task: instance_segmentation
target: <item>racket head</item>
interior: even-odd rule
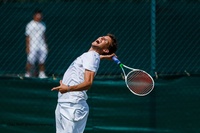
[[[133,69],[135,70],[130,71],[125,78],[125,81],[127,86],[132,93],[138,96],[144,96],[148,94],[153,90],[154,86],[154,81],[152,77],[146,72],[142,70],[138,69]]]

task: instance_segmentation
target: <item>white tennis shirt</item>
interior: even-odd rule
[[[44,38],[44,34],[46,30],[46,26],[44,22],[38,22],[33,20],[29,22],[26,27],[25,34],[25,35],[30,37],[30,46],[34,48],[40,48],[42,46],[46,46]]]
[[[74,61],[69,67],[66,71],[64,75],[63,80],[62,79],[63,84],[71,86],[79,84],[83,82],[84,82],[84,73],[86,69],[91,71],[95,72],[95,76],[97,72],[99,67],[100,60],[100,56],[97,52],[93,51],[89,51],[85,53],[84,53],[75,60]],[[62,94],[59,91],[58,96],[58,101],[59,103],[66,102],[74,103],[78,103],[84,100],[84,101],[87,100],[88,96],[87,97],[86,91],[72,91],[74,92],[69,92]]]

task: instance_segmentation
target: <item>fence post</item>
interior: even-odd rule
[[[151,0],[151,75],[154,76],[155,76],[156,64],[156,0]]]

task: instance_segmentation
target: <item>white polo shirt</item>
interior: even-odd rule
[[[100,56],[97,52],[93,51],[88,51],[80,56],[75,60],[74,61],[69,67],[66,71],[64,75],[63,80],[62,79],[63,84],[71,86],[79,84],[83,82],[84,82],[84,74],[86,69],[91,71],[95,72],[95,76],[97,72],[99,67],[100,60]],[[74,92],[69,92],[62,94],[59,91],[58,98],[58,102],[62,103],[63,102],[78,103],[84,100],[84,101],[87,100],[88,96],[87,97],[86,91],[72,91]]]
[[[44,34],[46,30],[46,26],[44,22],[38,22],[33,20],[29,22],[26,27],[25,35],[30,37],[30,47],[37,48],[39,48],[43,46],[46,46],[44,38]]]

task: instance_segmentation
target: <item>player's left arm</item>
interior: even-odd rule
[[[58,92],[64,93],[74,91],[79,91],[88,90],[92,85],[94,79],[95,73],[95,72],[89,70],[85,70],[84,78],[84,82],[81,83],[77,85],[72,86],[68,86],[63,84],[61,80],[60,82],[60,86],[52,88],[52,92],[54,90],[60,91]]]
[[[47,42],[46,33],[44,33],[43,36],[44,41],[46,45],[47,50],[49,51]]]

